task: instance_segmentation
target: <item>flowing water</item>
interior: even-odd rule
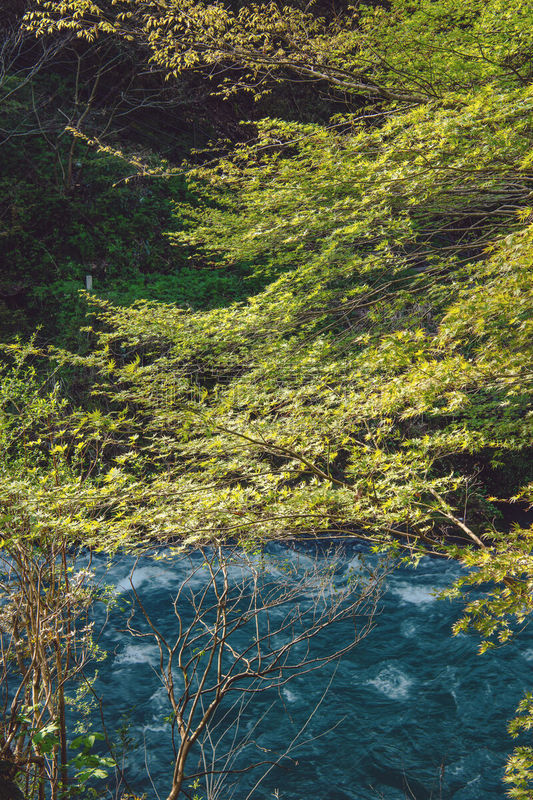
[[[339,665],[334,675],[330,666],[291,680],[277,692],[258,696],[242,711],[230,710],[226,719],[254,739],[264,760],[274,759],[306,724],[289,757],[273,768],[253,792],[258,773],[242,774],[219,789],[219,800],[254,798],[260,800],[279,796],[283,800],[403,800],[408,797],[417,800],[503,800],[505,793],[501,780],[505,758],[514,746],[505,729],[522,694],[533,684],[531,673],[533,658],[533,631],[526,630],[514,641],[500,649],[478,656],[476,635],[452,636],[450,630],[461,611],[461,604],[435,598],[461,571],[457,564],[425,557],[417,568],[399,567],[388,576],[375,627]],[[104,579],[114,585],[117,602],[100,641],[109,656],[102,664],[97,685],[110,731],[125,726],[126,761],[133,786],[150,798],[167,796],[171,759],[170,726],[164,719],[170,712],[165,691],[157,674],[158,650],[151,638],[132,639],[123,631],[132,596],[128,577],[132,562],[124,558],[107,572]],[[167,561],[142,560],[137,566],[133,581],[146,610],[171,630],[175,622],[171,602],[186,567]],[[349,629],[333,629],[317,646],[334,648]],[[345,565],[357,567],[359,556],[355,549],[345,552]],[[291,551],[274,545],[274,555],[293,558]],[[310,711],[320,704],[309,721]]]

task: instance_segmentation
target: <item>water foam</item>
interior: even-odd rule
[[[375,678],[365,681],[366,685],[373,685],[377,690],[391,699],[398,700],[403,700],[409,697],[411,688],[413,681],[408,675],[396,667],[389,665],[380,671]]]
[[[434,587],[430,587],[418,586],[412,583],[403,582],[399,582],[390,587],[391,592],[401,598],[404,602],[419,605],[424,605],[435,602],[437,598],[435,593],[438,590]]]
[[[147,663],[151,664],[156,662],[159,654],[158,648],[154,644],[129,643],[124,649],[120,651],[114,661],[114,666],[122,666],[136,664]]]

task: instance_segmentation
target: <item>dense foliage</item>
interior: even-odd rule
[[[132,48],[140,62],[173,87],[200,80],[243,111],[250,93],[267,109],[270,95],[309,80],[328,96],[330,119],[309,123],[310,111],[254,121],[239,132],[227,125],[228,140],[209,156],[190,153],[188,163],[158,162],[157,142],[142,150],[112,125],[113,148],[99,136],[98,93],[85,92],[86,114],[67,115],[72,141],[55,126],[56,144],[35,135],[23,151],[7,139],[8,180],[16,176],[16,201],[5,207],[3,245],[14,275],[35,275],[42,264],[54,280],[33,286],[31,304],[80,282],[89,263],[110,280],[89,299],[95,317],[84,333],[85,357],[52,347],[51,356],[85,409],[61,405],[60,442],[49,447],[37,431],[30,445],[38,455],[30,470],[7,447],[6,480],[35,482],[24,491],[40,505],[36,486],[84,487],[66,502],[72,539],[100,547],[180,540],[188,546],[233,539],[248,545],[274,537],[361,536],[383,551],[449,554],[473,569],[451,593],[479,584],[490,587],[483,598],[467,603],[463,626],[478,627],[488,647],[505,640],[530,611],[532,528],[505,525],[502,516],[531,503],[533,340],[533,92],[531,65],[533,13],[529,2],[397,0],[336,11],[307,4],[272,4],[66,0],[59,3],[31,2],[24,23],[25,36],[46,43],[72,41],[86,53]],[[50,193],[46,218],[21,164],[25,159],[49,183],[54,163],[73,164],[84,147],[83,180],[68,170]],[[533,749],[519,747],[509,764],[510,797],[530,798]],[[25,82],[6,109],[6,127],[34,95]],[[511,732],[531,728],[531,698],[526,698]],[[44,355],[37,343],[25,357]],[[54,454],[63,464],[59,480]]]

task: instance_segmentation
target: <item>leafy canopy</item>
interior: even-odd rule
[[[464,3],[394,0],[386,6],[358,6],[332,19],[321,18],[298,4],[244,4],[236,10],[221,3],[64,0],[54,4],[42,0],[27,17],[27,26],[42,37],[70,32],[90,40],[103,35],[139,43],[171,78],[192,70],[210,70],[217,93],[246,88],[259,95],[286,78],[312,80],[349,95],[362,109],[319,127],[270,119],[259,124],[252,139],[215,164],[192,171],[189,184],[207,200],[204,209],[180,202],[175,210],[188,229],[172,237],[212,263],[252,270],[269,284],[247,301],[199,313],[142,301],[126,309],[95,298],[94,351],[84,364],[91,369],[96,410],[86,423],[93,432],[106,429],[91,471],[99,486],[114,486],[128,538],[202,543],[208,540],[361,535],[379,546],[454,555],[474,570],[458,589],[487,582],[493,584],[485,599],[468,604],[464,618],[491,642],[504,642],[531,609],[531,529],[499,530],[497,504],[531,500],[533,259],[531,38],[533,10],[530,3],[471,0]],[[531,751],[521,748],[508,764],[511,797],[529,798]],[[513,732],[531,727],[531,702],[526,697]],[[83,359],[57,352],[57,359],[83,366]]]

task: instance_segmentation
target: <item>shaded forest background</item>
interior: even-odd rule
[[[0,319],[3,340],[39,329],[42,342],[81,345],[79,329],[85,322],[86,304],[79,294],[91,274],[95,293],[120,304],[130,304],[141,297],[198,309],[221,306],[246,297],[262,285],[245,265],[229,269],[208,263],[190,247],[174,245],[167,234],[183,229],[180,207],[207,201],[190,187],[179,165],[201,163],[256,135],[249,123],[269,115],[292,120],[326,122],[335,111],[357,108],[362,101],[334,94],[325,82],[286,81],[269,88],[264,100],[239,91],[229,99],[218,96],[221,80],[196,70],[169,81],[165,69],[146,65],[146,50],[120,41],[88,43],[66,33],[59,41],[41,43],[21,30],[21,19],[33,4],[11,2],[2,17],[3,62],[1,66],[1,143],[2,171]],[[139,175],[128,159],[139,159],[147,167],[172,167],[178,174],[161,178]],[[119,153],[116,158],[71,135],[69,125]]]

